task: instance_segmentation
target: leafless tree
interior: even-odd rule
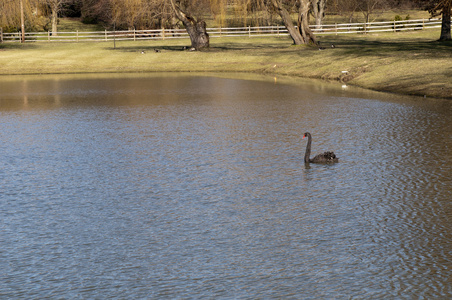
[[[280,16],[291,37],[295,45],[306,44],[317,44],[315,36],[309,27],[309,19],[311,8],[312,2],[309,0],[304,0],[288,1],[283,4],[282,0],[271,0],[271,3],[276,11]],[[292,19],[289,10],[292,10],[297,7],[298,11],[297,26],[295,27]]]
[[[425,9],[429,11],[432,16],[437,16],[442,15],[442,21],[441,32],[440,36],[439,41],[451,41],[451,20],[452,0],[421,0],[422,4],[423,4]]]
[[[373,17],[377,11],[381,11],[395,6],[395,0],[332,0],[332,6],[335,8],[336,12],[342,15],[348,15],[349,22],[353,22],[356,13],[362,14],[364,18],[366,23],[371,22]]]
[[[312,12],[314,16],[316,29],[320,29],[322,28],[323,20],[325,15],[325,11],[327,2],[327,0],[311,0],[312,4]]]
[[[184,25],[190,37],[191,43],[191,48],[195,50],[201,50],[210,47],[210,40],[206,28],[206,22],[202,18],[203,13],[206,8],[208,8],[208,1],[198,0],[170,0],[173,9],[176,16]]]
[[[51,17],[50,15],[51,23],[51,31],[54,36],[58,35],[58,28],[57,30],[58,23],[58,16],[62,7],[62,4],[66,1],[64,0],[44,0],[46,1],[45,3],[50,7],[51,11]]]
[[[377,9],[383,9],[387,7],[388,1],[386,0],[359,0],[357,3],[357,7],[360,12],[364,15],[365,21],[367,23],[371,22],[371,15],[374,14]]]

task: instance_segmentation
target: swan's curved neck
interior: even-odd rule
[[[305,163],[309,163],[310,161],[311,145],[311,135],[309,134],[307,135],[308,139],[304,160]]]

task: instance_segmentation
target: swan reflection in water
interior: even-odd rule
[[[303,135],[302,139],[303,139],[308,136],[308,141],[305,154],[304,161],[306,163],[337,163],[338,159],[334,153],[335,152],[329,151],[316,155],[314,158],[310,159],[311,147],[312,138],[311,133],[307,132]]]

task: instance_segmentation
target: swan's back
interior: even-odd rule
[[[334,153],[335,152],[329,151],[316,155],[312,160],[311,158],[311,162],[316,163],[334,163],[338,162],[338,159]]]

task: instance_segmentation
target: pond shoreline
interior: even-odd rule
[[[203,52],[193,52],[185,50],[188,40],[173,40],[137,42],[95,43],[68,43],[0,44],[0,76],[21,75],[67,74],[126,73],[185,72],[208,73],[246,73],[316,79],[341,82],[366,89],[403,95],[412,95],[426,97],[452,99],[452,72],[452,52],[450,43],[440,43],[433,40],[437,33],[433,30],[416,33],[393,34],[385,36],[375,35],[360,36],[351,38],[332,36],[320,36],[322,45],[336,45],[321,52],[317,48],[302,46],[291,46],[289,38],[219,38],[211,40],[211,49]]]
[[[192,75],[194,74],[202,76],[211,76],[218,77],[219,74],[223,74],[227,77],[231,77],[230,75],[235,73],[238,76],[231,76],[240,78],[239,74],[257,76],[261,75],[264,76],[275,76],[275,80],[279,80],[278,75],[286,78],[291,78],[292,82],[299,79],[312,80],[318,80],[327,83],[343,83],[344,88],[355,87],[371,91],[402,96],[411,96],[437,99],[452,100],[452,90],[449,97],[446,95],[432,95],[429,90],[419,90],[419,93],[407,93],[402,91],[391,89],[387,90],[383,88],[379,89],[369,86],[355,83],[351,80],[345,81],[340,78],[332,78],[312,77],[305,77],[298,75],[287,75],[283,73],[278,73],[262,72],[257,74],[252,72],[240,71],[222,71],[218,70],[212,71],[191,71],[165,70],[163,73],[173,74],[180,73],[178,74],[184,73]],[[4,74],[0,74],[0,81],[3,78],[12,76],[16,77],[21,76],[34,76],[57,75],[95,75],[108,74],[112,75],[116,74],[118,75],[125,74],[123,75],[138,74],[155,74],[162,73],[161,71],[147,70],[149,71],[119,71],[79,72],[58,72],[36,73],[24,73]]]

